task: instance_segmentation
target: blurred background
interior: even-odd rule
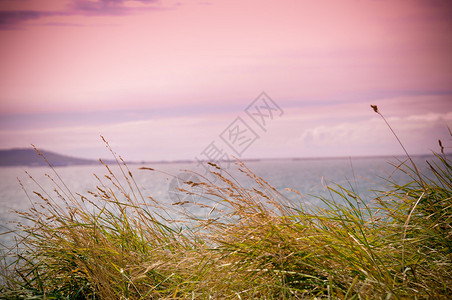
[[[0,5],[0,149],[35,146],[67,155],[93,159],[109,156],[99,136],[104,135],[115,151],[131,161],[195,160],[212,142],[225,153],[243,158],[274,158],[395,155],[404,153],[379,116],[369,107],[376,104],[392,125],[411,154],[426,154],[438,149],[437,139],[450,140],[447,126],[452,124],[452,6],[448,0],[423,1],[419,0],[384,1],[363,0],[325,1],[247,1],[70,0],[66,1],[36,0],[1,0]],[[232,130],[237,116],[255,133],[251,144],[239,155],[219,136],[226,130]],[[267,118],[265,128],[260,127],[245,111],[264,92],[281,110]]]

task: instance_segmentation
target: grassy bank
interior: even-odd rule
[[[257,176],[242,163],[238,161],[235,168],[255,181],[254,187],[244,187],[226,171],[211,163],[215,182],[196,174],[203,182],[186,182],[186,192],[198,193],[200,202],[166,206],[149,197],[143,197],[128,167],[118,158],[119,174],[114,174],[107,165],[107,175],[99,178],[97,190],[87,195],[81,195],[67,189],[56,174],[56,191],[36,191],[34,195],[43,203],[19,214],[34,224],[18,231],[17,247],[6,253],[15,259],[3,269],[4,284],[0,288],[0,299],[248,299],[252,298],[271,299],[323,298],[340,299],[447,299],[452,293],[452,169],[450,160],[441,152],[431,164],[434,178],[426,178],[408,161],[397,167],[411,175],[412,181],[402,186],[388,182],[388,189],[368,203],[352,190],[340,186],[330,187],[330,191],[342,199],[339,203],[322,197],[323,208],[308,209],[289,201],[264,180]],[[210,213],[202,218],[192,215],[183,207],[187,205],[199,205]],[[142,172],[156,172],[148,167]]]

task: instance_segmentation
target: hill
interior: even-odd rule
[[[24,149],[18,149],[0,150],[0,167],[9,166],[43,166],[47,165],[46,161],[32,148],[26,148]],[[39,150],[47,159],[53,166],[85,165],[96,164],[100,163],[96,160],[84,159],[67,156],[44,150]]]

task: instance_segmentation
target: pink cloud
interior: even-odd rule
[[[76,0],[61,2],[66,3],[65,8],[60,5],[49,5],[52,1],[31,1],[31,2],[45,4],[34,10],[20,8],[29,6],[30,2],[26,1],[18,4],[7,0],[0,6],[0,30],[22,29],[25,28],[24,22],[32,20],[44,19],[49,17],[60,16],[68,17],[81,15],[92,16],[118,16],[127,15],[142,10],[159,9],[163,7],[159,5],[154,5],[159,1],[155,0],[136,0],[132,1],[126,0]],[[58,26],[64,26],[72,23],[58,22],[46,22],[45,25]],[[43,7],[50,7],[54,10],[43,10]],[[136,5],[137,2],[142,5]]]
[[[45,17],[61,15],[66,15],[62,13],[47,11],[27,10],[15,10],[11,11],[7,10],[5,11],[0,11],[0,30],[21,28],[21,23],[27,21],[32,20],[36,20]]]

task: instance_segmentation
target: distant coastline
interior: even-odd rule
[[[32,148],[23,148],[19,149],[0,150],[0,167],[25,166],[44,166],[48,165],[44,158],[38,154],[36,150]],[[54,152],[44,150],[40,150],[40,153],[50,162],[53,167],[62,166],[85,165],[93,165],[101,163],[97,160],[79,158],[58,154]],[[110,163],[110,160],[105,162]]]
[[[27,166],[31,167],[38,166],[47,166],[48,164],[43,157],[38,154],[34,148],[17,148],[15,149],[0,150],[0,167]],[[100,160],[82,158],[69,156],[45,150],[40,150],[43,156],[55,167],[81,165],[93,165],[100,164]],[[252,162],[274,160],[291,160],[295,161],[306,160],[322,160],[349,159],[350,157],[342,157],[309,157],[275,158],[254,158],[240,159],[245,162]],[[161,160],[159,161],[127,161],[128,164],[162,164],[185,163],[198,163],[194,160]],[[382,155],[378,156],[352,156],[351,159],[382,158],[403,158],[405,155]],[[116,162],[111,159],[102,159],[103,162],[109,164],[115,164]],[[433,154],[423,154],[421,155],[411,155],[414,157],[431,157]]]

